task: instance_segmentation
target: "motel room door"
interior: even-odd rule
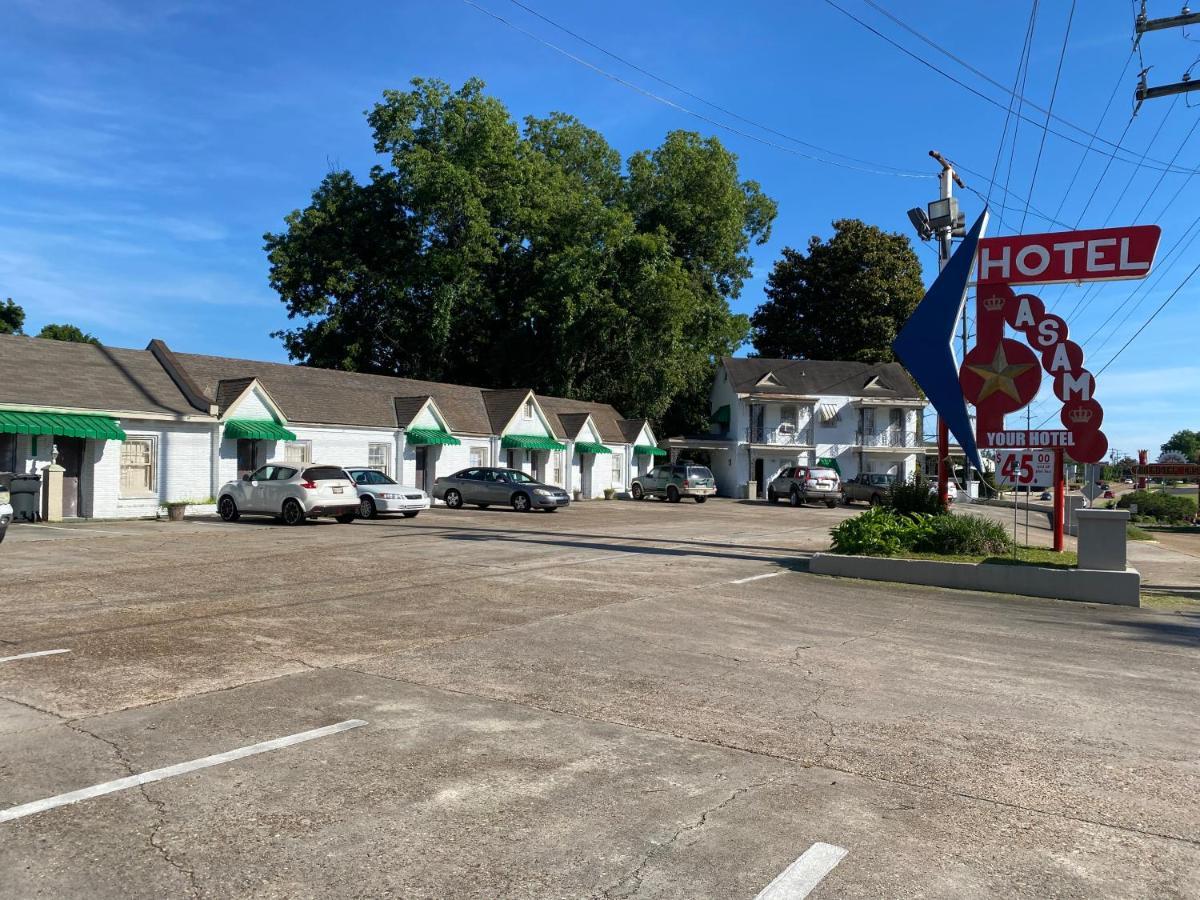
[[[64,518],[74,518],[79,516],[81,507],[82,471],[86,445],[85,438],[54,436],[53,443],[58,449],[58,464],[64,468],[63,479],[63,507],[62,514]]]

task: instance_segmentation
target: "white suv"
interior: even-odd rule
[[[12,507],[9,502],[9,493],[6,491],[0,491],[0,542],[3,542],[7,529],[13,518],[14,512]]]
[[[222,487],[218,495],[218,513],[225,521],[234,522],[243,514],[263,514],[278,517],[287,525],[301,525],[311,518],[330,515],[342,523],[353,523],[359,510],[359,496],[354,482],[341,467],[315,464],[299,465],[283,462],[272,462]]]

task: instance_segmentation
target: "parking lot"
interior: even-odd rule
[[[0,627],[0,892],[5,897],[591,897],[754,898],[787,869],[769,897],[863,897],[1180,897],[1200,895],[1200,616],[824,579],[805,573],[807,553],[827,546],[829,525],[856,511],[716,500],[705,505],[590,501],[556,514],[434,509],[415,518],[286,528],[263,520],[111,523],[14,530],[0,550],[4,615]],[[797,865],[788,867],[821,843],[847,851]],[[113,781],[188,762],[139,785]],[[61,795],[96,786],[104,791],[68,804]]]

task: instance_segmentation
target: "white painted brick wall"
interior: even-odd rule
[[[82,514],[98,518],[133,518],[154,516],[164,502],[179,499],[204,499],[211,496],[211,425],[123,419],[119,422],[129,438],[150,437],[156,439],[156,498],[124,497],[120,494],[121,441],[88,441],[91,462],[90,483],[85,461]]]

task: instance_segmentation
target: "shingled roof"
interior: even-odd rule
[[[94,410],[117,412],[204,416],[206,412],[192,406],[154,355],[148,351],[117,348],[12,335],[0,335],[0,403],[34,407]]]
[[[740,394],[802,396],[837,395],[902,400],[921,400],[922,396],[900,363],[871,364],[844,361],[725,357],[722,362],[734,391]]]
[[[183,353],[177,353],[175,357],[206,393],[215,397],[221,382],[237,379],[257,378],[290,422],[395,428],[397,424],[395,399],[399,397],[432,396],[453,432],[481,435],[492,434],[488,412],[483,399],[486,391],[473,387],[302,366]]]
[[[590,414],[601,436],[601,440],[607,443],[625,443],[624,431],[620,425],[621,416],[610,404],[590,402],[565,398],[537,395],[537,400],[556,427],[556,437],[567,437],[566,430],[555,419],[563,414]]]

